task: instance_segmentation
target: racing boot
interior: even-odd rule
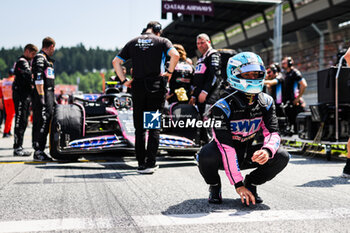
[[[263,199],[258,195],[257,191],[257,187],[250,182],[248,181],[250,180],[246,178],[248,177],[247,175],[244,182],[244,186],[254,195],[256,204],[259,204],[263,202]]]
[[[34,158],[33,156],[34,161],[46,162],[53,161],[44,151],[38,150],[34,152]]]
[[[213,185],[211,185],[209,187],[209,195],[208,202],[214,204],[221,204],[222,202],[221,187],[221,183]]]
[[[346,178],[350,178],[350,158],[348,158],[345,166],[343,170],[342,177]]]
[[[26,151],[21,147],[17,147],[19,148],[14,149],[13,155],[16,156],[24,157],[32,155],[31,154],[31,152],[27,151]]]

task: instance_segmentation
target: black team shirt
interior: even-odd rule
[[[146,77],[155,77],[159,76],[163,72],[165,72],[165,65],[166,57],[169,51],[173,46],[171,42],[167,39],[162,37],[157,36],[151,33],[146,33],[142,35],[133,39],[127,43],[117,56],[124,61],[132,58],[133,78],[136,80],[140,80]]]

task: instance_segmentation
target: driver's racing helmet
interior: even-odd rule
[[[254,53],[250,52],[242,52],[230,58],[227,65],[227,76],[228,76],[227,80],[230,85],[235,89],[247,93],[252,94],[256,94],[262,92],[264,84],[264,79],[266,75],[264,64],[260,56]],[[246,79],[241,76],[241,74],[246,72],[250,72],[255,71],[259,72],[257,79]]]

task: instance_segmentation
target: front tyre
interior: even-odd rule
[[[67,147],[69,142],[82,137],[83,121],[83,110],[77,105],[72,104],[68,105],[56,105],[50,127],[50,153],[51,157],[57,160],[66,161],[77,161],[80,157],[80,155],[63,153],[63,149]]]

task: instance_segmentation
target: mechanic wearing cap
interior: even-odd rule
[[[55,85],[54,80],[55,76],[54,71],[54,60],[50,58],[54,54],[55,48],[55,41],[50,37],[45,37],[42,42],[42,48],[40,52],[34,57],[32,64],[32,70],[34,77],[34,81],[35,87],[33,93],[33,135],[34,161],[52,161],[52,159],[44,152],[49,131],[49,126],[51,119],[53,115],[53,110],[55,101],[54,88]]]
[[[23,150],[23,141],[24,135],[28,122],[29,110],[33,88],[32,77],[32,71],[30,63],[38,51],[38,49],[35,45],[31,44],[27,44],[24,49],[23,56],[19,57],[15,64],[14,69],[15,75],[15,79],[12,86],[13,92],[13,99],[15,107],[15,117],[14,140],[14,156],[29,156],[32,154],[30,152]]]
[[[122,83],[126,86],[131,85],[131,90],[133,101],[133,116],[135,131],[135,147],[136,157],[138,161],[138,172],[142,174],[152,174],[156,168],[156,156],[159,145],[159,137],[160,129],[148,129],[148,136],[147,149],[145,149],[145,132],[143,116],[145,112],[152,111],[158,114],[162,113],[164,106],[166,90],[166,84],[170,79],[177,63],[179,59],[179,54],[168,39],[161,37],[161,26],[159,22],[152,21],[147,24],[146,30],[143,34],[129,41],[115,58],[112,63],[115,70]],[[133,71],[132,75],[133,79],[128,82],[122,68],[122,63],[129,59],[132,59],[132,67]],[[165,61],[166,55],[171,57],[169,67],[165,71]]]
[[[217,120],[221,120],[222,123],[220,127],[214,127],[214,139],[202,148],[197,157],[200,172],[207,184],[210,184],[209,193],[209,203],[219,204],[222,202],[221,189],[221,182],[218,170],[223,168],[230,182],[235,188],[241,199],[242,203],[249,205],[250,202],[254,204],[263,202],[257,193],[257,185],[260,185],[272,179],[285,168],[289,160],[289,154],[280,147],[280,137],[278,133],[278,124],[275,112],[275,105],[272,97],[262,92],[264,84],[264,80],[266,72],[262,59],[257,55],[251,52],[242,52],[230,58],[228,62],[227,69],[228,82],[230,85],[224,94],[223,98],[219,99],[211,110],[211,116]],[[261,129],[263,130],[264,140],[263,145],[252,146],[253,141],[256,134]],[[256,168],[243,179],[240,169]]]
[[[15,115],[15,109],[13,101],[12,92],[12,85],[15,78],[14,71],[13,67],[8,72],[9,76],[2,81],[2,84],[0,88],[0,102],[2,98],[3,100],[6,117],[5,121],[5,125],[3,133],[3,138],[6,138],[12,136],[11,131],[12,122]]]

